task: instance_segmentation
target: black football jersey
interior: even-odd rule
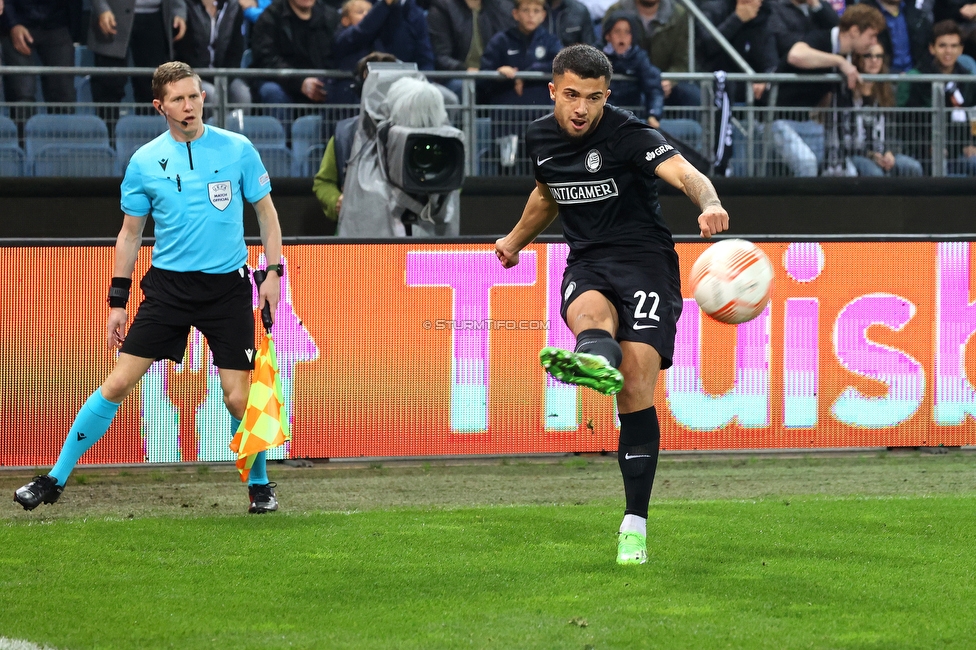
[[[558,125],[553,113],[532,122],[526,132],[527,151],[531,158],[537,180],[547,186],[558,205],[565,235],[573,259],[590,252],[612,248],[622,251],[673,249],[672,237],[662,215],[655,183],[657,165],[678,154],[661,134],[629,112],[607,104],[596,128],[582,139],[571,139]]]

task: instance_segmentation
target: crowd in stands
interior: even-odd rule
[[[88,47],[96,67],[154,67],[167,60],[181,59],[197,69],[240,67],[353,71],[366,54],[380,52],[429,70],[498,72],[497,78],[477,81],[477,99],[480,104],[545,106],[551,102],[546,82],[518,78],[519,71],[550,72],[553,58],[562,46],[581,42],[598,46],[610,57],[615,71],[633,79],[613,81],[611,103],[639,108],[641,116],[657,127],[667,107],[701,107],[700,85],[661,79],[663,74],[688,72],[692,50],[697,71],[740,71],[736,61],[706,29],[697,28],[690,48],[687,8],[677,0],[0,0],[0,57],[6,66],[74,66],[76,42]],[[822,160],[805,145],[809,120],[790,119],[785,113],[771,126],[776,147],[793,174],[916,175],[925,171],[917,162],[932,156],[912,149],[910,132],[878,109],[931,105],[929,85],[864,83],[860,74],[877,73],[975,74],[976,3],[963,0],[694,0],[696,5],[754,72],[841,72],[848,84],[781,84],[774,100],[777,107],[851,108],[847,116],[819,122],[828,143]],[[227,101],[237,104],[358,104],[357,79],[326,76],[230,79]],[[969,107],[976,105],[976,82],[947,85],[945,101],[953,116],[949,121],[954,147],[947,151],[948,171],[966,175],[976,172],[976,143],[969,144]],[[5,102],[76,102],[75,79],[70,75],[43,75],[39,93],[33,74],[3,76]],[[148,77],[91,76],[91,100],[112,105],[122,100],[129,80],[135,102],[152,101]],[[771,102],[769,84],[729,84],[731,102]],[[461,81],[442,81],[456,95],[461,96]],[[210,101],[215,100],[218,87],[204,86]],[[916,136],[930,125],[914,125]]]

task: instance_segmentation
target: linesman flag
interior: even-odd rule
[[[244,418],[230,444],[230,449],[238,455],[236,463],[242,482],[246,482],[256,454],[281,445],[291,439],[285,407],[274,344],[270,330],[272,325],[270,306],[266,304],[262,312],[262,319],[267,331],[257,352]],[[263,279],[264,272],[256,271],[255,276],[258,285]]]

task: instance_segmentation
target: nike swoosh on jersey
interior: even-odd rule
[[[625,460],[627,460],[639,458],[649,458],[652,456],[650,455],[632,455],[628,453],[625,453]]]
[[[514,55],[518,54],[520,51],[519,49],[514,49],[516,50],[507,50],[507,55],[511,56]]]
[[[554,157],[552,156],[543,159],[541,158],[537,158],[537,166],[540,166]]]
[[[646,325],[642,325],[638,323],[633,324],[633,329],[638,330],[648,329],[653,328],[657,328],[657,325],[650,324]]]

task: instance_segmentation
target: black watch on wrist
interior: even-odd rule
[[[266,266],[266,272],[275,271],[280,279],[283,275],[284,264],[270,264]]]

